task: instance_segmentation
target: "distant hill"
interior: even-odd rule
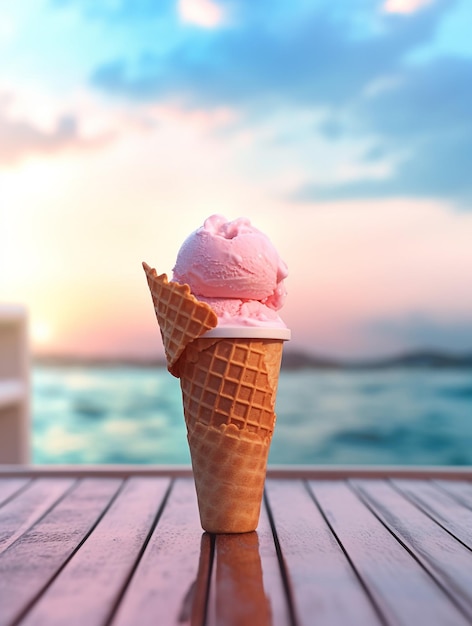
[[[282,367],[286,369],[302,369],[306,368],[329,369],[335,369],[343,367],[343,362],[338,360],[327,357],[312,355],[287,349],[285,349],[282,358]]]
[[[283,357],[282,366],[288,369],[315,368],[364,369],[373,369],[399,367],[428,367],[435,368],[458,367],[472,367],[472,352],[461,354],[429,350],[407,352],[389,357],[351,360],[339,360],[305,354],[297,352],[291,352],[287,350]]]
[[[436,368],[449,367],[472,367],[472,352],[463,354],[455,354],[446,352],[434,351],[418,351],[403,354],[385,359],[374,360],[370,362],[366,362],[369,366],[380,367],[432,367]]]
[[[289,370],[312,369],[341,369],[346,370],[392,368],[397,367],[420,367],[445,368],[472,367],[472,351],[461,354],[431,350],[412,351],[384,358],[360,359],[355,360],[337,359],[293,350],[285,349],[282,360],[282,368]],[[87,366],[116,366],[127,365],[137,367],[166,367],[164,358],[138,358],[125,356],[116,358],[98,357],[79,357],[72,355],[42,355],[34,357],[34,363],[43,365],[66,366],[78,365]]]

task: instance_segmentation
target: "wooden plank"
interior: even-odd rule
[[[288,600],[284,587],[281,569],[267,510],[263,504],[257,532],[240,535],[216,535],[215,540],[215,550],[210,591],[207,622],[208,626],[237,626],[251,623],[260,626],[287,626],[291,621]]]
[[[201,546],[198,571],[194,589],[189,594],[189,601],[190,611],[181,613],[181,623],[189,623],[193,626],[207,626],[207,615],[209,586],[213,564],[215,536],[208,533],[204,532],[201,538]]]
[[[198,588],[202,590],[199,623],[203,620],[208,578],[209,560],[206,566],[202,563],[199,571],[199,559],[201,550],[209,552],[210,545],[202,541],[202,531],[199,518],[196,494],[193,479],[182,478],[175,481],[162,515],[156,527],[123,598],[113,621],[113,626],[121,626],[137,624],[141,626],[155,626],[157,615],[161,624],[175,624],[189,621],[197,587],[197,574],[206,579]]]
[[[126,584],[143,548],[170,485],[170,479],[143,477],[136,477],[128,480],[110,507],[80,549],[73,556],[45,592],[23,621],[22,626],[50,626],[67,624],[69,626],[91,626],[103,624],[112,611]]]
[[[435,579],[448,593],[460,607],[470,620],[472,620],[472,552],[440,527],[423,512],[385,481],[373,480],[357,480],[352,482],[358,491],[374,509],[376,513],[390,530],[401,540]]]
[[[289,599],[284,588],[283,575],[267,510],[265,502],[263,502],[259,524],[257,529],[257,533],[259,540],[259,550],[262,568],[264,590],[270,604],[272,616],[272,626],[285,626],[290,623]]]
[[[265,593],[261,560],[259,552],[259,539],[256,532],[242,534],[224,535],[217,535],[215,539],[215,560],[214,567],[215,583],[210,594],[209,618],[208,622],[209,626],[235,626],[245,624],[256,624],[260,626],[269,626],[272,622],[271,608],[269,600]]]
[[[441,489],[454,496],[454,498],[472,510],[472,483],[464,481],[441,480],[439,479],[434,481]]]
[[[124,626],[135,623],[154,625],[158,614],[160,623],[169,624],[191,621],[192,625],[204,623],[210,570],[212,566],[212,541],[209,535],[201,531],[193,480],[177,480],[169,498],[166,507],[112,622],[113,626]],[[266,511],[263,509],[257,535],[249,539],[248,551],[255,552],[249,560],[253,567],[248,567],[247,561],[242,568],[239,559],[240,555],[232,549],[241,540],[234,537],[222,536],[216,538],[216,544],[225,546],[220,551],[220,564],[217,587],[218,599],[224,597],[229,616],[223,610],[219,599],[217,624],[238,623],[233,621],[248,602],[248,596],[263,601],[272,615],[272,625],[289,624],[281,576],[273,538]],[[241,575],[242,586],[237,588],[241,593],[228,596],[227,590],[228,576],[236,571]],[[209,622],[216,619],[216,595],[210,595]],[[255,571],[260,574],[255,578],[248,575]],[[251,623],[259,624],[261,615]],[[257,608],[257,603],[252,602],[252,608]]]
[[[0,478],[0,506],[1,506],[24,487],[29,482],[29,478]]]
[[[434,519],[444,528],[465,544],[472,550],[472,510],[465,507],[452,496],[447,494],[429,481],[425,481],[413,480],[409,481],[401,480],[393,480],[394,486],[411,499],[421,508]]]
[[[15,498],[0,508],[0,554],[3,552],[36,523],[65,493],[74,484],[74,480],[65,478],[47,479],[43,478],[32,481],[19,497]]]
[[[299,481],[278,481],[268,480],[266,486],[269,506],[272,516],[293,600],[296,622],[299,626],[316,624],[318,626],[338,624],[358,626],[379,625],[381,621],[351,566],[303,483]]]
[[[308,484],[336,535],[387,622],[400,625],[425,624],[465,626],[470,623],[451,602],[449,598],[427,573],[421,565],[412,557],[352,491],[344,481],[312,481]]]
[[[91,480],[86,479],[78,483],[53,509],[0,556],[0,626],[5,626],[19,618],[58,572],[93,526],[108,504],[120,485],[120,481],[113,479]]]

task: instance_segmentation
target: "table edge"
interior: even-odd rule
[[[267,478],[274,479],[320,479],[375,478],[430,478],[467,479],[472,480],[472,466],[419,466],[387,465],[383,466],[371,465],[269,465],[267,469]],[[125,478],[135,476],[165,477],[176,478],[192,477],[192,469],[190,465],[0,465],[0,477],[31,477],[116,477]]]

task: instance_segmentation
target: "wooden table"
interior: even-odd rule
[[[187,468],[29,468],[12,466],[0,468],[0,625],[134,626],[157,625],[336,625],[472,625],[472,469],[332,468],[270,468],[266,485],[265,500],[257,532],[240,535],[210,535],[201,531],[192,476]]]

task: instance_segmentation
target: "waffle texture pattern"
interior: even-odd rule
[[[152,298],[164,346],[168,369],[175,376],[179,376],[178,362],[187,345],[192,341],[217,325],[218,317],[208,304],[198,301],[190,292],[189,286],[168,281],[166,274],[158,275],[155,269],[144,263],[143,264]]]
[[[275,402],[283,342],[278,340],[231,339],[210,339],[200,338],[189,345],[181,360],[180,378],[186,423],[202,527],[209,532],[220,533],[247,532],[255,530],[258,523],[266,473],[267,459],[276,419]]]

